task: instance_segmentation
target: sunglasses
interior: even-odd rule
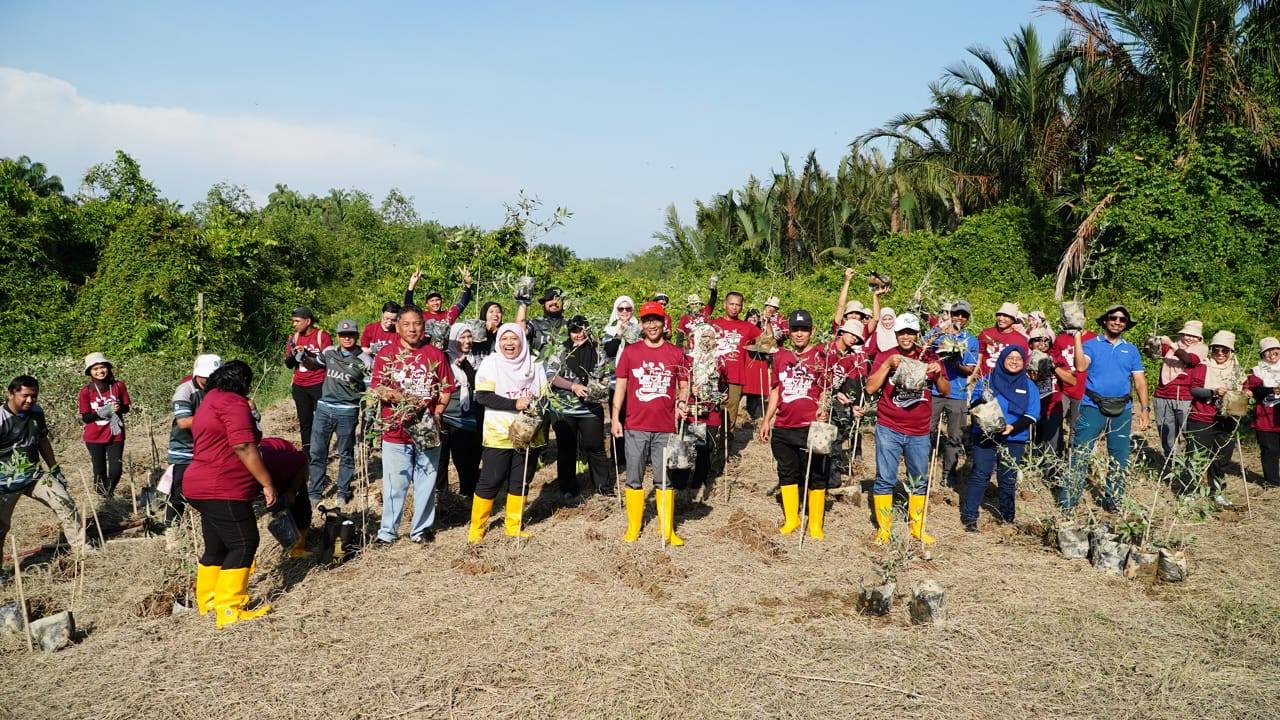
[[[620,312],[632,312],[634,308],[627,306],[623,306],[616,309]]]
[[[1128,317],[1124,315],[1114,315],[1106,317],[1107,322],[1128,322]]]

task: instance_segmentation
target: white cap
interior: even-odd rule
[[[1018,306],[1016,303],[1004,302],[995,313],[997,315],[1005,315],[1014,319],[1015,320],[1021,320],[1022,315]]]
[[[912,330],[919,333],[920,329],[920,325],[918,317],[911,313],[904,313],[897,316],[894,323],[893,330],[895,333],[907,330]]]
[[[222,363],[220,356],[216,354],[202,354],[197,357],[194,364],[192,375],[196,377],[202,377],[207,378],[211,376],[214,371],[221,367]]]
[[[698,295],[696,294],[689,294],[686,299],[686,305],[701,305],[702,303]]]
[[[765,306],[771,306],[775,308],[775,309],[780,308],[780,299],[776,296],[770,296],[764,303]]]

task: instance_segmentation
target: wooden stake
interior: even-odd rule
[[[92,490],[89,485],[83,470],[79,472],[86,494],[86,502],[89,506],[95,522],[95,528],[98,534],[100,541],[100,546],[105,553],[106,548],[105,539],[103,534],[101,525],[96,510],[96,504]],[[87,545],[87,536],[82,539]]]
[[[799,541],[799,547],[803,548],[805,535],[807,530],[808,500],[810,477],[812,465],[813,451],[808,448],[807,453],[806,469],[802,494],[802,504],[800,518],[801,523],[798,531],[800,536]]]
[[[922,547],[926,546],[923,539],[926,535],[926,526],[932,481],[938,453],[941,433],[943,426],[940,420],[935,437],[935,441],[931,459],[926,478],[926,486],[924,496],[924,505],[922,512],[920,534],[920,540]]]
[[[530,447],[525,447],[525,461],[522,470],[522,481],[521,494],[522,498],[527,498],[528,490],[528,481],[530,477],[529,467]],[[519,520],[517,542],[521,542],[524,539],[519,535],[523,533],[523,523],[527,508],[523,503]]]
[[[613,437],[611,430],[608,437],[611,442],[612,454],[615,467],[615,492],[617,496],[620,508],[624,508],[624,492],[620,474],[620,465],[618,461],[618,438]]]
[[[204,299],[205,297],[203,292],[197,293],[197,355],[203,354],[204,332],[204,312],[205,306]]]
[[[1243,489],[1245,493],[1247,514],[1250,519],[1252,519],[1251,501],[1248,486],[1245,468],[1245,459],[1241,442],[1238,433],[1235,438],[1238,452],[1240,457],[1239,463]]]
[[[666,454],[666,448],[663,447],[660,456],[660,467],[654,471],[661,473],[661,487],[664,496],[667,489]],[[661,516],[662,512],[661,507],[663,500],[659,498],[655,503],[655,509],[659,518],[659,527],[660,541],[662,549],[666,550],[666,533],[662,527]],[[672,528],[674,528],[674,517],[670,519]]]
[[[21,560],[18,554],[18,548],[15,534],[10,533],[10,538],[13,557],[16,588],[24,624],[24,633],[29,652],[35,652],[30,628],[30,622],[28,614],[20,566]]]
[[[136,487],[131,476],[130,481],[130,489],[133,515],[135,516],[138,514],[137,495]]]

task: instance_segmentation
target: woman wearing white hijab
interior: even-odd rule
[[[522,529],[522,516],[528,484],[536,468],[536,462],[526,463],[527,452],[515,450],[508,432],[517,415],[542,393],[547,383],[545,368],[530,355],[523,326],[516,323],[507,323],[499,327],[496,336],[496,350],[481,362],[475,381],[475,400],[484,407],[482,439],[482,467],[472,504],[469,542],[478,543],[483,539],[496,497],[505,484],[507,495],[505,514],[505,533],[513,537],[529,537]]]
[[[1262,458],[1264,484],[1269,487],[1280,486],[1280,340],[1274,337],[1265,337],[1260,342],[1260,363],[1254,367],[1244,383],[1245,391],[1252,393],[1256,401],[1253,424]]]
[[[450,328],[450,337],[446,353],[457,388],[442,416],[445,432],[443,432],[438,487],[442,490],[448,487],[447,469],[450,457],[458,474],[460,495],[470,498],[474,493],[479,475],[481,455],[481,424],[483,417],[483,408],[475,399],[473,390],[478,367],[481,361],[475,352],[473,329],[467,323],[455,323]]]
[[[896,319],[896,314],[893,308],[889,307],[879,309],[878,320],[866,346],[866,353],[870,361],[874,362],[875,357],[879,352],[892,349],[897,346],[896,335],[893,330]]]
[[[1234,353],[1235,335],[1228,331],[1219,331],[1211,338],[1207,360],[1184,371],[1190,379],[1191,405],[1186,425],[1187,453],[1192,457],[1200,457],[1208,460],[1207,473],[1214,501],[1221,506],[1230,505],[1224,494],[1226,468],[1232,454],[1231,444],[1239,424],[1239,418],[1221,413],[1222,397],[1230,390],[1238,390],[1242,384],[1242,373]],[[1191,474],[1198,469],[1197,464],[1188,462],[1187,474],[1182,490],[1193,489],[1199,479]]]

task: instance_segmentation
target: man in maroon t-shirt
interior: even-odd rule
[[[1062,359],[1077,381],[1072,386],[1063,382],[1061,390],[1062,396],[1064,429],[1074,433],[1075,424],[1079,417],[1081,404],[1084,396],[1088,372],[1076,370],[1074,360],[1075,336],[1067,328],[1053,339],[1050,354],[1056,361]],[[1083,330],[1080,334],[1082,344],[1096,338],[1097,334],[1090,330]]]
[[[415,543],[428,544],[434,539],[435,489],[440,453],[438,438],[443,413],[456,386],[448,361],[443,352],[426,341],[424,321],[421,310],[411,306],[402,309],[397,321],[400,340],[398,344],[385,347],[374,360],[371,387],[381,399],[383,486],[383,512],[377,542],[385,544],[395,541],[409,487],[413,487],[414,505],[410,536]],[[423,431],[433,421],[437,440],[431,445],[428,432]]]
[[[1005,302],[995,314],[995,325],[984,330],[978,335],[979,357],[977,372],[981,375],[988,375],[994,367],[1000,353],[1006,346],[1013,345],[1028,351],[1027,337],[1014,328],[1020,314],[1017,304]]]
[[[291,390],[300,427],[301,442],[304,453],[309,453],[312,428],[316,405],[319,401],[326,370],[314,359],[332,343],[329,333],[314,327],[315,317],[308,307],[298,307],[293,311],[291,320],[294,331],[287,340],[284,350],[285,365],[294,371]]]
[[[923,532],[925,514],[933,396],[929,386],[930,382],[942,398],[950,394],[950,382],[938,362],[928,362],[923,368],[914,364],[904,378],[899,378],[904,362],[923,363],[923,349],[919,344],[920,326],[918,318],[909,312],[896,317],[894,327],[896,347],[877,353],[866,387],[868,394],[883,391],[879,400],[875,433],[876,475],[872,491],[878,530],[876,541],[880,544],[889,540],[893,518],[892,497],[900,462],[905,460],[907,471],[907,488],[910,494],[908,507],[911,534],[926,545],[934,539]],[[911,381],[913,386],[899,385]]]
[[[264,437],[259,443],[259,451],[277,494],[277,505],[271,511],[287,509],[299,531],[299,538],[288,551],[288,556],[294,560],[312,556],[306,549],[311,519],[311,503],[306,489],[308,482],[308,459],[291,442],[279,437]]]
[[[714,274],[708,282],[709,300],[705,305],[696,294],[690,294],[687,298],[686,312],[682,314],[676,324],[676,328],[683,338],[682,347],[687,350],[692,347],[692,339],[690,335],[689,326],[697,322],[709,322],[714,311],[718,292],[717,288],[718,278]]]
[[[360,346],[372,356],[376,356],[383,347],[397,343],[399,338],[396,328],[396,318],[401,308],[399,304],[389,300],[382,307],[379,321],[371,322],[364,326],[360,338]]]
[[[771,388],[767,409],[759,430],[759,440],[769,443],[776,462],[785,523],[779,529],[780,534],[790,534],[800,527],[800,481],[807,485],[808,532],[810,537],[822,539],[825,502],[826,457],[808,451],[808,429],[814,421],[825,421],[828,411],[820,406],[823,393],[830,389],[830,358],[826,348],[819,344],[811,344],[814,320],[807,310],[800,309],[792,312],[787,320],[792,348],[779,351],[773,358],[776,378]]]
[[[665,459],[667,442],[677,429],[676,419],[688,412],[689,384],[685,354],[678,348],[662,338],[667,314],[659,302],[649,301],[640,308],[642,341],[626,346],[616,364],[616,388],[612,406],[611,431],[614,437],[623,439],[627,459],[625,501],[629,527],[623,540],[631,543],[638,539],[643,519],[644,499],[643,479],[646,466],[653,467],[657,511],[664,543],[679,546],[684,543],[674,532],[674,491],[667,482]],[[622,417],[624,399],[626,404],[625,426]]]
[[[711,324],[717,330],[717,356],[724,361],[726,379],[729,385],[727,396],[725,426],[728,432],[732,432],[736,424],[736,418],[743,392],[743,345],[753,339],[761,330],[740,317],[743,310],[744,298],[742,293],[734,291],[727,294],[724,303],[725,316],[712,319]]]

